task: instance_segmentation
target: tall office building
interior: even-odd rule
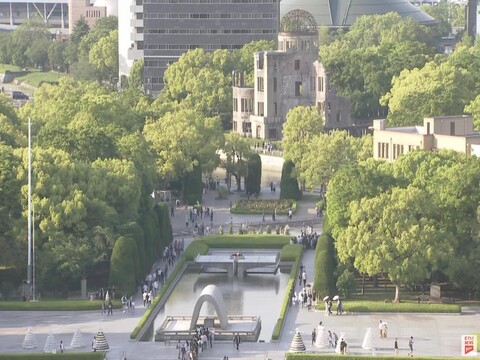
[[[240,49],[244,44],[257,40],[276,40],[279,24],[279,0],[130,0],[130,6],[121,6],[119,10],[119,30],[120,76],[128,76],[133,61],[139,59],[145,59],[144,76],[145,89],[155,95],[164,87],[163,74],[169,63],[176,61],[181,55],[189,50],[200,48],[210,51],[221,49]]]

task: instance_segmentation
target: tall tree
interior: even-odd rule
[[[347,229],[337,238],[336,245],[339,258],[342,262],[346,263],[353,259],[353,263],[356,269],[371,276],[386,272],[389,278],[396,287],[394,302],[400,302],[400,288],[402,284],[414,283],[428,278],[432,269],[436,269],[439,262],[453,255],[451,244],[452,237],[432,215],[436,210],[432,204],[428,194],[412,186],[405,189],[395,188],[390,192],[381,194],[373,199],[365,198],[358,202],[354,202],[350,204],[351,217]]]
[[[222,161],[222,167],[226,169],[228,180],[227,185],[230,189],[230,176],[234,176],[237,184],[237,190],[241,191],[241,180],[246,174],[246,164],[247,160],[252,153],[250,146],[247,140],[237,133],[232,131],[226,134],[224,144],[222,148],[225,157]]]

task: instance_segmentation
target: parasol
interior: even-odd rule
[[[339,298],[338,294],[337,296],[336,294],[333,298],[334,301],[338,300]]]
[[[329,296],[325,296],[323,299],[323,301],[327,301],[329,298]]]

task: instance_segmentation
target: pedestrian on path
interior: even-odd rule
[[[413,357],[413,345],[414,343],[413,336],[411,336],[409,341],[409,345],[410,353],[409,351],[408,356]]]
[[[399,353],[398,343],[397,338],[395,338],[394,347],[394,354],[396,357]]]
[[[317,330],[314,328],[312,332],[312,345],[314,345],[316,340]]]
[[[237,333],[234,337],[234,345],[236,348],[236,350],[239,350],[239,345],[241,341],[240,338],[239,333]]]
[[[60,351],[60,353],[63,353],[64,351],[64,346],[63,341],[60,341],[60,347],[59,345]]]

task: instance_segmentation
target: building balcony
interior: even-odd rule
[[[144,27],[144,20],[142,19],[131,19],[130,22],[130,26],[134,28],[143,27]]]
[[[132,32],[130,35],[130,39],[132,42],[139,41],[144,41],[144,35],[145,34],[141,33]]]
[[[128,55],[127,53],[128,59],[129,60],[133,60],[131,61],[139,60],[143,59],[143,50],[140,50],[131,48],[131,49],[128,50]]]

